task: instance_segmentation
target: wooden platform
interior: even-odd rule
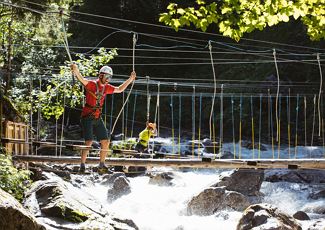
[[[136,166],[165,167],[190,168],[262,168],[266,169],[273,168],[300,169],[320,169],[325,170],[325,159],[252,159],[249,160],[245,159],[240,160],[238,159],[220,159],[215,160],[189,159],[158,159],[118,158],[106,158],[106,165],[117,166]],[[80,164],[80,157],[63,157],[26,155],[14,155],[13,158],[15,161],[28,162],[42,162],[63,163]],[[87,157],[87,164],[98,164],[100,158],[96,157]]]

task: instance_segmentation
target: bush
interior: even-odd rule
[[[3,154],[0,153],[0,188],[14,196],[17,200],[22,201],[24,196],[24,191],[30,184],[30,171],[26,170],[18,170],[18,169],[14,167],[11,157],[7,155]]]

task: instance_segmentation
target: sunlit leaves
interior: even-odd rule
[[[312,40],[319,40],[325,38],[325,0],[309,0],[295,1],[277,0],[273,1],[269,0],[263,1],[231,0],[219,1],[217,6],[216,2],[208,4],[203,1],[197,0],[194,6],[183,8],[174,3],[170,3],[168,7],[169,12],[160,14],[159,21],[177,30],[182,27],[193,25],[197,28],[206,31],[210,24],[216,23],[219,28],[219,32],[238,41],[245,33],[251,32],[257,29],[262,30],[267,26],[274,26],[281,22],[287,22],[291,19],[300,20],[307,26],[307,33]]]

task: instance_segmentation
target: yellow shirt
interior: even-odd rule
[[[139,141],[143,146],[147,147],[148,145],[148,144],[150,137],[154,135],[155,134],[151,131],[147,129],[143,130],[141,133],[140,131],[139,137]]]

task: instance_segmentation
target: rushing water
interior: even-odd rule
[[[108,210],[128,219],[132,219],[141,230],[198,230],[202,229],[207,230],[211,229],[235,230],[242,213],[228,210],[224,210],[213,215],[209,216],[190,216],[186,215],[186,210],[187,202],[193,197],[213,183],[217,182],[220,175],[230,174],[233,170],[198,170],[184,171],[168,168],[154,168],[151,170],[161,172],[172,171],[176,177],[173,181],[174,186],[161,186],[149,184],[149,176],[141,176],[130,178],[131,193],[123,196],[112,203],[107,202],[107,195],[108,185],[104,185],[99,183],[94,186],[84,187],[81,189],[100,202]],[[267,182],[263,182],[261,192],[265,195],[263,202],[273,204],[281,210],[291,215],[300,210],[302,210],[308,206],[313,207],[313,205],[320,207],[325,206],[325,199],[315,200],[311,200],[308,196],[311,191],[311,186],[300,184],[284,182],[273,183]],[[324,149],[313,147],[299,147],[296,152],[298,158],[303,158],[307,156],[322,156]],[[325,216],[309,213],[307,214],[315,220],[301,222],[303,229],[307,229],[310,224],[317,219],[325,221]],[[261,152],[265,158],[272,158],[273,152],[268,145],[268,151]],[[242,149],[243,158],[249,158],[252,154],[252,150]],[[288,148],[281,148],[280,155],[284,158],[288,152]],[[233,144],[225,144],[223,148],[231,150]],[[294,153],[294,148],[290,150]]]

